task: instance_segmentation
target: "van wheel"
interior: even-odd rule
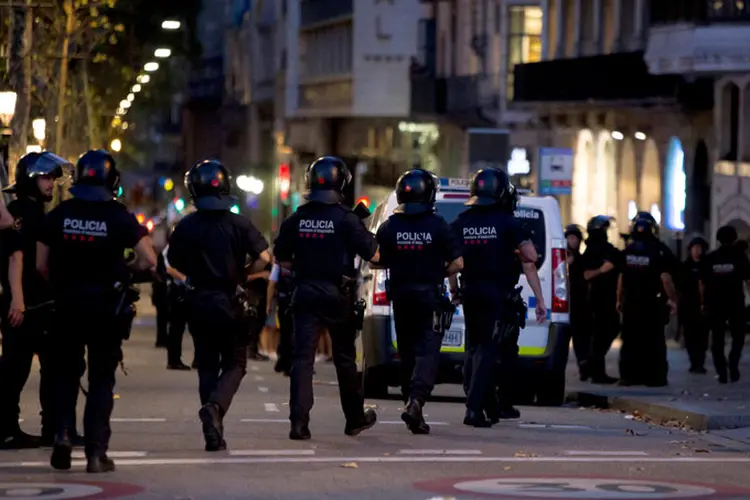
[[[386,399],[388,396],[388,380],[384,369],[370,368],[363,374],[364,378],[364,397],[370,399]]]
[[[536,397],[536,401],[539,406],[560,406],[564,404],[566,395],[565,390],[565,370],[550,370],[541,375],[537,383]]]

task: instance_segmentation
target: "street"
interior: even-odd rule
[[[379,424],[355,439],[345,436],[332,364],[318,363],[310,442],[296,442],[288,440],[288,379],[273,372],[272,362],[250,362],[244,383],[225,421],[228,452],[205,453],[198,418],[197,373],[166,371],[166,352],[153,348],[154,334],[148,316],[135,330],[125,349],[126,376],[119,372],[110,456],[116,461],[118,469],[113,474],[86,475],[80,450],[70,473],[55,472],[48,466],[49,450],[0,451],[0,499],[40,498],[54,500],[73,498],[204,499],[361,499],[502,498],[603,498],[632,499],[683,498],[750,498],[749,454],[741,448],[718,444],[705,433],[650,425],[621,412],[570,407],[556,408],[521,407],[522,420],[502,423],[489,430],[462,426],[463,408],[459,386],[440,386],[425,411],[433,432],[428,436],[411,436],[400,419],[402,403],[397,399],[367,401],[378,411]],[[38,432],[37,370],[23,395],[22,426],[28,432]],[[193,350],[186,335],[184,361],[190,362]],[[81,395],[79,413],[84,409]]]

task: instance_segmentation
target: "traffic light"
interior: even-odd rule
[[[358,198],[354,205],[355,207],[360,203],[361,203],[372,212],[375,208],[375,203],[371,202],[371,200],[366,196],[360,196],[362,197]]]
[[[281,164],[279,167],[279,175],[278,173],[279,183],[280,197],[282,201],[286,203],[288,201],[291,184],[290,168],[289,164]]]
[[[235,214],[240,214],[240,207],[237,203],[230,208],[230,211]]]
[[[179,212],[183,212],[182,211],[185,207],[185,203],[183,199],[181,198],[175,198],[173,201],[175,209]]]
[[[121,198],[123,196],[124,192],[123,187],[119,185],[117,193],[117,198]]]

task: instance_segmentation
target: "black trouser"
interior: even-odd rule
[[[155,304],[156,314],[156,340],[155,345],[158,347],[166,347],[168,344],[168,339],[169,335],[168,331],[169,323],[169,314],[168,307],[163,304]]]
[[[175,365],[182,363],[182,350],[183,338],[187,323],[185,306],[185,302],[174,298],[170,302],[169,320],[167,342],[168,360],[168,364]]]
[[[348,423],[357,424],[364,420],[363,400],[356,362],[356,349],[355,344],[356,332],[350,322],[337,322],[329,321],[311,311],[295,306],[292,312],[293,318],[293,333],[294,339],[293,360],[290,379],[290,420],[293,425],[308,425],[313,404],[313,372],[320,331],[326,327],[329,331],[332,343],[333,359],[337,375],[342,410]]]
[[[439,357],[442,341],[442,335],[434,331],[433,322],[435,305],[424,301],[402,299],[393,301],[394,317],[400,363],[400,378],[401,390],[404,401],[413,399],[423,404],[429,397],[434,387],[439,364]]]
[[[681,320],[686,349],[690,360],[691,368],[703,368],[705,363],[706,353],[708,349],[709,341],[709,332],[708,323],[706,319],[700,311],[700,305],[696,304],[692,304],[685,306],[691,308],[688,310],[684,310],[681,316]]]
[[[623,318],[619,365],[620,377],[623,381],[632,384],[660,385],[666,383],[668,371],[667,350],[665,335],[664,313],[663,309],[655,305],[650,306],[646,304],[638,305],[634,304],[624,309]]]
[[[590,315],[587,315],[585,303],[581,303],[581,300],[585,301],[585,299],[579,299],[575,298],[571,301],[570,324],[572,331],[572,337],[573,347],[578,365],[583,375],[588,374],[586,366],[590,358],[592,344]],[[573,306],[574,302],[577,305]]]
[[[259,354],[259,345],[260,337],[265,326],[266,318],[265,313],[261,314],[259,312],[257,316],[250,319],[248,323],[249,327],[248,335],[249,335],[247,355],[251,356],[255,356]],[[265,309],[265,305],[261,306],[266,310]]]
[[[605,359],[607,354],[611,347],[612,343],[617,337],[620,332],[620,319],[615,304],[599,304],[592,307],[590,329],[591,343],[590,352],[587,364],[589,374],[594,379],[600,378],[606,376],[606,364]]]
[[[98,457],[107,452],[111,434],[110,421],[113,405],[116,369],[122,360],[121,339],[113,333],[114,316],[92,315],[91,311],[71,311],[68,306],[62,306],[52,333],[52,345],[54,349],[51,356],[54,371],[58,420],[58,432],[67,431],[70,436],[75,432],[76,408],[81,376],[86,366],[85,355],[88,351],[88,393],[85,407],[84,420],[85,450],[87,457]]]
[[[238,319],[227,318],[222,320],[209,316],[201,317],[189,318],[189,328],[194,340],[196,352],[196,357],[199,379],[199,392],[201,405],[212,403],[218,406],[222,416],[226,414],[246,372],[247,362],[248,336],[247,325]]]
[[[290,371],[292,366],[293,344],[293,321],[290,307],[287,301],[278,301],[277,309],[279,324],[279,331],[280,335],[279,342],[277,349],[278,360],[277,365],[279,371]]]
[[[725,354],[725,337],[728,329],[731,336],[731,347],[729,355],[729,368],[737,371],[745,340],[745,324],[744,311],[743,307],[738,305],[736,308],[728,308],[724,310],[719,309],[711,310],[708,319],[711,330],[711,348],[714,365],[719,375],[725,374],[727,369],[727,358]]]
[[[493,405],[511,406],[512,384],[513,374],[518,356],[518,345],[501,349],[493,339],[493,334],[497,320],[502,317],[502,305],[484,300],[466,298],[463,304],[467,336],[466,343],[466,360],[464,364],[464,389],[467,396],[466,406],[469,410],[480,413],[484,410],[494,410]]]
[[[3,346],[3,353],[0,359],[0,438],[14,434],[19,431],[20,402],[21,394],[30,374],[34,354],[38,355],[40,366],[39,399],[41,408],[42,424],[42,435],[53,437],[56,431],[55,415],[55,389],[51,373],[49,340],[45,326],[35,321],[35,312],[28,312],[20,327],[12,327],[6,320],[2,326]],[[8,308],[0,308],[3,318],[7,318]]]

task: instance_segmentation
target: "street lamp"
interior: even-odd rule
[[[15,114],[15,111],[17,99],[17,94],[12,91],[0,92],[0,122],[8,128]]]
[[[142,90],[142,86],[139,84],[135,84],[131,89],[131,90],[133,93],[137,93],[141,91]]]
[[[40,142],[44,141],[46,137],[46,120],[43,118],[39,118],[32,121],[32,128],[34,137]]]
[[[176,30],[180,29],[181,25],[180,21],[174,20],[166,20],[162,22],[162,29],[167,30]]]
[[[122,143],[120,139],[113,139],[111,142],[110,147],[113,151],[117,152],[121,151],[122,147]]]
[[[149,62],[144,65],[144,70],[148,72],[153,72],[158,70],[160,65],[156,62]]]
[[[135,97],[136,96],[132,93],[129,93],[127,96],[127,100],[131,102],[134,101]]]
[[[139,75],[137,78],[137,82],[141,84],[147,84],[150,80],[150,76],[148,75]]]
[[[131,102],[127,100],[122,100],[120,103],[120,107],[124,109],[126,109],[130,108],[131,104]]]
[[[159,48],[155,50],[154,55],[157,58],[169,58],[171,55],[171,49],[167,48]]]
[[[263,191],[264,187],[264,183],[260,180],[252,176],[240,175],[236,181],[237,185],[241,190],[251,194],[260,195]]]

